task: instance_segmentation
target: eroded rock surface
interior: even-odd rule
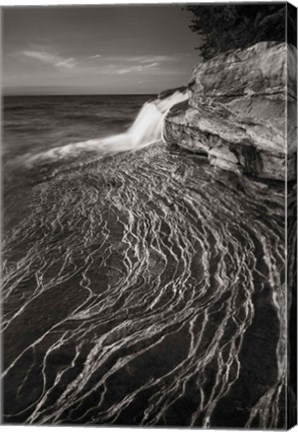
[[[244,50],[238,50],[230,54],[223,54],[195,67],[189,86],[189,100],[173,107],[168,114],[165,121],[164,138],[169,145],[174,144],[197,153],[206,154],[211,164],[226,170],[247,174],[266,179],[283,180],[287,177],[289,181],[295,177],[296,163],[296,77],[295,73],[296,49],[283,43],[279,44],[262,42]]]

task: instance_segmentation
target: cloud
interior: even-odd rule
[[[44,46],[31,46],[27,49],[20,52],[22,55],[50,65],[60,70],[71,71],[74,73],[88,76],[93,75],[127,75],[131,73],[138,74],[148,74],[152,75],[169,73],[173,76],[173,62],[180,58],[176,55],[153,55],[131,56],[124,55],[112,56],[107,56],[97,53],[90,56],[72,57],[65,57],[59,54],[55,50],[50,47]],[[99,59],[95,62],[92,62],[93,59]]]
[[[92,55],[86,58],[90,59],[93,59],[102,57],[101,54],[94,54],[96,55]]]
[[[173,60],[173,56],[163,55],[147,55],[145,56],[141,56],[131,57],[130,60],[133,61],[138,61],[141,63],[159,63]]]
[[[25,50],[21,52],[23,53],[22,54],[27,57],[33,58],[40,61],[44,63],[50,64],[58,68],[71,69],[75,68],[76,64],[76,63],[75,59],[71,57],[67,58],[61,56],[55,53],[48,52],[46,51],[41,51]]]
[[[155,74],[159,71],[165,70],[165,68],[169,69],[170,65],[178,59],[179,61],[179,56],[175,54],[171,55],[154,55],[132,56],[114,56],[105,58],[114,61],[114,64],[108,66],[114,66],[113,68],[107,67],[101,67],[101,73],[111,73],[117,75],[122,75],[131,73],[136,72],[142,73],[143,72],[150,72]],[[104,56],[102,59],[105,60]]]
[[[158,66],[158,63],[156,62],[152,63],[143,65],[134,65],[126,68],[115,70],[115,74],[121,74],[119,75],[133,72],[142,72],[154,69]]]

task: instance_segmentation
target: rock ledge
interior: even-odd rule
[[[189,100],[173,107],[165,117],[164,138],[168,145],[177,145],[197,153],[205,154],[213,166],[238,173],[249,174],[260,178],[277,180],[294,179],[296,170],[296,93],[296,48],[283,44],[268,43],[262,42],[244,50],[238,50],[230,54],[223,54],[195,68],[189,85]],[[288,124],[286,120],[286,113],[288,113]]]

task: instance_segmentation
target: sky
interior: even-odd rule
[[[2,11],[3,77],[2,83],[5,94],[25,95],[32,94],[109,94],[154,93],[185,84],[189,81],[193,67],[200,61],[198,51],[194,49],[201,43],[199,37],[189,29],[191,18],[190,14],[182,9],[181,5],[174,5],[121,6],[109,6],[21,7],[4,8]]]

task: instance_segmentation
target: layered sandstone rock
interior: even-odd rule
[[[165,118],[164,139],[169,145],[174,144],[198,153],[206,154],[211,164],[224,169],[268,179],[284,180],[286,177],[290,180],[295,177],[296,163],[296,77],[295,73],[296,49],[290,45],[263,42],[244,50],[238,50],[230,54],[223,54],[195,68],[189,85],[189,100],[173,107]]]

